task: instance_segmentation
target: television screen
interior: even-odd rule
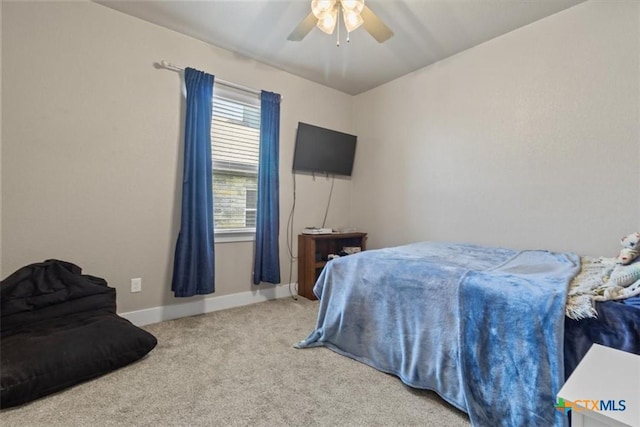
[[[299,122],[297,132],[293,165],[293,170],[332,175],[338,175],[351,176],[356,148],[357,136],[344,133],[304,123]]]

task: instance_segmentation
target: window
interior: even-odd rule
[[[257,189],[246,189],[246,200],[245,219],[245,223],[247,227],[255,229],[256,225],[256,217],[257,193]]]
[[[211,134],[213,170],[214,216],[214,226],[216,235],[241,235],[255,232],[256,221],[257,187],[260,134],[260,99],[259,95],[216,85],[214,89]]]

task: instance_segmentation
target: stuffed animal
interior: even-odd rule
[[[627,265],[634,261],[634,260],[640,256],[640,232],[636,232],[622,238],[621,241],[623,248],[616,259],[617,264]]]

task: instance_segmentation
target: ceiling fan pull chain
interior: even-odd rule
[[[337,39],[336,46],[339,47],[340,47],[340,11],[338,8],[337,19]],[[338,4],[336,7],[340,7]]]
[[[350,41],[350,33],[351,32],[347,31],[347,35],[346,42],[349,43]]]

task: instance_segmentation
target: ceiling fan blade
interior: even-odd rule
[[[365,5],[361,13],[361,17],[363,18],[363,26],[367,32],[369,32],[379,43],[383,43],[395,34],[382,22],[382,20],[375,15],[368,6]]]
[[[318,20],[313,13],[309,13],[298,25],[292,32],[288,37],[287,40],[292,41],[301,41],[313,28],[317,24]]]

